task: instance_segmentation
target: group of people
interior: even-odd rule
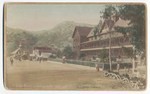
[[[13,55],[9,57],[9,62],[10,60],[11,65],[13,65],[15,60],[22,61],[21,56],[14,57],[16,56]]]

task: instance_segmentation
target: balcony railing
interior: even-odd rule
[[[107,40],[100,40],[94,41],[83,43],[80,45],[81,49],[93,48],[97,48],[101,47],[102,48],[110,46],[109,45],[109,39],[105,39]],[[119,46],[130,45],[131,44],[128,37],[127,39],[126,37],[126,39],[123,37],[118,37],[120,38],[115,38],[111,39],[111,46]]]

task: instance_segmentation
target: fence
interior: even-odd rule
[[[73,60],[67,59],[66,62],[72,64],[83,65],[84,66],[95,67],[95,63],[97,62],[89,61],[85,61],[77,60]],[[102,70],[109,70],[110,66],[109,63],[100,63],[99,66]],[[128,68],[132,68],[132,63],[120,63],[120,69]],[[116,70],[117,68],[117,63],[112,63],[112,70]],[[62,59],[57,59],[59,58],[55,59],[49,59],[52,61],[62,62]]]

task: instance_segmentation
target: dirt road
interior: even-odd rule
[[[96,72],[95,68],[85,66],[70,64],[63,64],[59,62],[57,62],[49,61],[40,63],[36,61],[23,61],[19,62],[15,62],[13,66],[12,67],[8,61],[7,67],[6,82],[6,84],[5,82],[7,88],[10,89],[33,90],[39,90],[37,89],[44,90],[124,90],[129,89],[125,87],[118,81],[108,78],[104,77],[102,72]]]

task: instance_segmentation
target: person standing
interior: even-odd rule
[[[96,60],[95,64],[96,70],[99,71],[100,65],[100,58],[96,57],[96,58],[95,62]]]
[[[66,57],[64,55],[62,58],[63,62],[61,63],[66,63]]]
[[[11,64],[12,66],[14,61],[12,55],[10,58],[10,59]]]
[[[116,61],[117,61],[117,72],[119,73],[120,68],[120,64],[122,60],[121,61],[121,56],[119,55]]]

